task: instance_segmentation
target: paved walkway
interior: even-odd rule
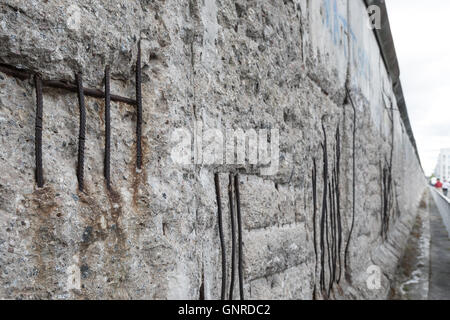
[[[403,255],[399,262],[392,285],[389,299],[394,300],[427,300],[429,289],[430,246],[430,232],[429,213],[426,207],[420,208],[414,226],[410,235]],[[430,201],[434,201],[430,195]]]
[[[430,259],[430,269],[429,300],[450,300],[450,241],[449,236],[436,202],[440,200],[433,197],[436,201],[430,201],[429,205],[431,238]],[[441,206],[439,205],[441,210],[446,210]]]

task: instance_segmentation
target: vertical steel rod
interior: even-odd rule
[[[136,144],[137,148],[137,153],[136,160],[137,170],[142,168],[142,137],[142,80],[141,57],[141,43],[139,40],[138,45],[138,52],[136,66],[136,94],[137,114],[136,137],[137,140]]]
[[[241,209],[240,202],[239,179],[239,175],[237,174],[236,173],[234,182],[237,208],[237,213],[238,235],[238,271],[239,279],[240,299],[244,301],[243,280],[243,251],[242,228]]]
[[[36,178],[37,186],[41,189],[44,185],[43,173],[42,156],[42,140],[43,118],[43,108],[42,85],[42,81],[40,75],[36,74],[34,79],[35,83],[36,95],[36,107],[35,130],[35,152]]]
[[[315,275],[316,277],[318,260],[317,241],[317,228],[316,224],[317,210],[317,169],[316,160],[317,159],[313,158],[312,180],[313,202],[313,234],[314,248],[316,263],[315,271],[316,271]]]
[[[110,173],[110,163],[111,135],[110,102],[111,102],[110,95],[110,67],[106,65],[105,72],[105,149],[104,170],[104,174],[106,182],[107,187],[109,190],[111,186]]]
[[[354,227],[355,221],[355,216],[356,210],[355,206],[356,200],[356,131],[357,131],[356,127],[357,121],[356,108],[349,89],[347,87],[347,95],[350,101],[353,111],[353,139],[352,143],[353,151],[352,157],[353,177],[352,185],[353,189],[352,199],[353,203],[352,208],[352,220],[344,253],[344,265],[346,269],[348,266],[348,255],[349,247]]]
[[[338,259],[339,271],[337,280],[337,284],[339,284],[341,279],[342,271],[341,250],[342,252],[342,221],[340,207],[340,174],[341,152],[341,146],[340,127],[339,129],[340,124],[338,124],[336,135],[336,174],[335,178],[336,190],[336,209],[338,225],[337,224],[338,232]]]
[[[216,173],[214,178],[215,180],[216,198],[218,210],[218,220],[219,234],[221,251],[222,259],[222,277],[221,296],[221,300],[225,300],[226,284],[226,255],[224,241],[223,227],[222,216],[221,193],[220,186],[220,178],[218,173]]]
[[[233,196],[233,176],[231,173],[229,176],[228,194],[230,215],[231,231],[232,244],[231,251],[231,268],[230,285],[229,300],[233,300],[234,283],[235,275],[235,250],[236,246],[235,231],[234,205]]]
[[[78,90],[79,110],[80,123],[79,126],[79,133],[78,158],[77,173],[79,190],[82,191],[84,190],[84,158],[85,142],[86,120],[85,100],[84,97],[83,82],[81,73],[76,75],[77,86]]]

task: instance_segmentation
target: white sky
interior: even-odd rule
[[[418,145],[419,152],[425,173],[429,175],[434,171],[440,149],[445,148],[450,148],[450,103],[449,99],[450,91],[450,0],[387,0],[386,3],[395,45],[400,66],[401,78],[405,98],[413,131]]]

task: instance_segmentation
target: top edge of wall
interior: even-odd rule
[[[400,114],[409,138],[414,149],[420,165],[422,165],[418,151],[416,142],[411,125],[400,79],[400,70],[395,48],[394,42],[390,26],[388,14],[385,2],[385,0],[363,0],[367,7],[374,5],[378,6],[381,10],[382,21],[381,24],[381,29],[374,29],[374,33],[378,43],[385,66],[392,81],[393,88]]]

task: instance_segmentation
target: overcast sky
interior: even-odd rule
[[[450,0],[386,0],[388,13],[400,67],[401,79],[409,115],[424,169],[426,174],[430,175],[434,170],[439,152],[441,148],[450,148],[450,12]]]

